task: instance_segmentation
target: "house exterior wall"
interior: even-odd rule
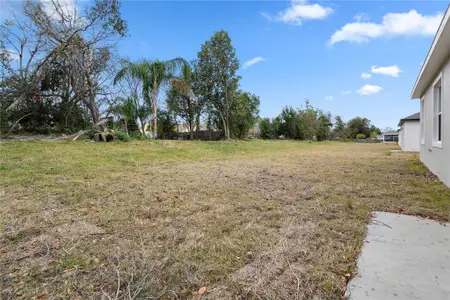
[[[416,152],[420,152],[420,121],[416,120],[412,120],[408,121],[404,121],[402,125],[399,137],[399,144],[403,151]]]
[[[423,107],[423,111],[421,111],[421,121],[424,122],[424,130],[422,138],[423,142],[420,143],[420,157],[423,162],[434,174],[438,176],[440,180],[448,186],[450,186],[450,60],[447,60],[438,74],[436,74],[436,80],[441,75],[442,107],[442,147],[437,147],[433,142],[433,99],[434,87],[433,83],[428,87],[422,98],[424,102]]]

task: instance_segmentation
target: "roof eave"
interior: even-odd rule
[[[438,56],[437,58],[435,53],[437,48],[442,47],[446,47],[447,42],[441,40],[444,39],[449,39],[450,35],[450,25],[448,21],[450,16],[450,4],[445,13],[434,38],[426,57],[424,64],[423,64],[411,93],[411,99],[417,99],[422,97],[430,83],[433,77],[440,70],[430,70],[430,64],[438,65],[435,61],[445,61],[446,57]]]

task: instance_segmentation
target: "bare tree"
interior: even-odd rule
[[[112,79],[111,75],[115,73],[111,69],[114,65],[111,61],[115,38],[125,36],[127,28],[125,21],[121,19],[118,0],[95,0],[93,6],[86,8],[82,14],[75,7],[68,7],[66,2],[62,0],[52,0],[44,2],[35,0],[26,0],[24,7],[24,14],[30,24],[25,30],[16,23],[6,23],[1,29],[2,37],[6,38],[8,45],[3,45],[3,53],[10,52],[6,47],[12,44],[14,38],[19,41],[13,49],[19,60],[19,69],[8,71],[15,76],[8,76],[9,91],[14,94],[15,104],[35,94],[37,90],[42,90],[42,84],[49,77],[56,66],[64,70],[64,78],[59,83],[63,85],[64,93],[52,93],[56,97],[69,96],[77,103],[81,102],[90,112],[93,123],[98,123],[100,119],[99,101],[106,92],[105,87]],[[34,37],[34,44],[27,63],[23,63],[25,45],[30,39],[26,36],[16,36],[16,30],[11,30],[12,25],[18,26],[20,32],[25,32]],[[11,53],[2,56],[11,58]],[[18,80],[22,86],[13,83]],[[6,62],[7,58],[1,61]]]
[[[0,124],[3,129],[7,127],[7,121],[11,113],[18,103],[22,102],[24,99],[34,97],[36,88],[34,77],[34,67],[42,52],[40,49],[43,43],[43,39],[42,35],[37,33],[32,23],[28,20],[24,20],[18,17],[12,11],[12,18],[4,21],[0,26],[0,68],[1,72],[0,89]],[[24,116],[18,116],[21,120]]]

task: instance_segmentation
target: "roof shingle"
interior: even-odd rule
[[[404,122],[404,121],[419,120],[420,120],[420,112],[419,112],[417,113],[416,113],[401,119],[398,125],[400,128]]]

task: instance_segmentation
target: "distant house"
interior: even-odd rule
[[[176,132],[182,133],[186,132],[190,132],[189,124],[187,123],[181,123],[176,125]],[[197,126],[194,124],[191,126],[193,127],[193,131],[195,131],[197,130]],[[204,126],[200,124],[199,129],[200,130],[205,130]]]
[[[399,132],[395,131],[390,131],[392,132],[386,132],[382,134],[383,142],[390,143],[398,143],[399,139]]]
[[[414,114],[401,119],[398,125],[400,127],[399,138],[399,144],[403,151],[416,152],[420,151],[420,112]]]
[[[256,123],[249,131],[249,132],[247,136],[249,138],[259,138],[260,136],[260,132],[259,123]]]
[[[450,76],[450,10],[447,9],[430,48],[412,91],[411,98],[420,100],[420,157],[426,166],[443,181],[446,185],[450,186]]]

